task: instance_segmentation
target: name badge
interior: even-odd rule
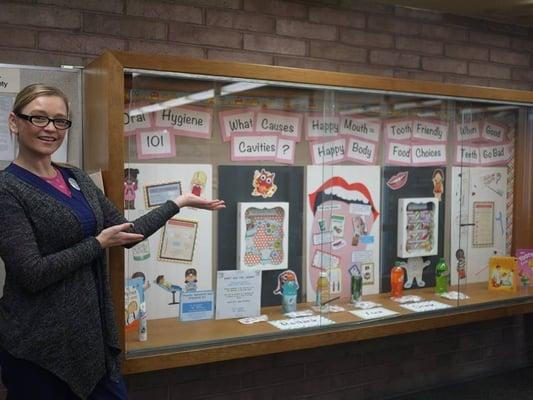
[[[80,191],[80,188],[78,184],[75,179],[71,177],[71,178],[68,179],[68,181],[70,185],[71,186],[75,189],[79,191]]]

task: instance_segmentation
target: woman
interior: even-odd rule
[[[183,207],[188,206],[210,210],[225,208],[224,201],[206,200],[191,194],[184,194],[152,211],[132,223],[128,222],[82,170],[72,167],[59,166],[51,161],[51,156],[60,146],[70,126],[68,100],[59,89],[36,83],[23,89],[17,96],[8,120],[10,131],[19,141],[19,155],[0,175],[0,256],[7,267],[4,294],[0,302],[0,362],[3,381],[8,390],[8,399],[127,399],[126,389],[120,374],[118,341],[110,290],[104,249],[115,246],[131,246],[152,234]]]

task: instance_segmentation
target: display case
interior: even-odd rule
[[[530,267],[533,256],[533,219],[529,205],[532,201],[533,92],[422,82],[297,69],[116,52],[103,54],[85,69],[85,168],[103,172],[106,194],[131,221],[185,192],[225,200],[227,208],[216,213],[190,208],[183,209],[152,236],[131,249],[112,249],[109,254],[112,291],[125,354],[125,372],[138,372],[313,347],[434,328],[533,311]],[[391,296],[391,267],[396,263],[402,269],[402,296]],[[491,290],[489,280],[501,286],[512,282],[515,290]],[[494,264],[494,254],[505,261],[503,269]]]

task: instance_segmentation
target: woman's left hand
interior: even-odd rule
[[[191,207],[208,210],[215,211],[225,208],[225,202],[219,199],[209,200],[202,198],[191,193],[184,193],[176,198],[174,201],[179,208],[187,207]]]

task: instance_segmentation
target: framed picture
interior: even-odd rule
[[[239,202],[238,207],[238,234],[237,269],[249,269],[272,270],[289,268],[287,256],[289,227],[288,223],[289,213],[289,206],[287,202]]]
[[[192,220],[176,219],[172,218],[165,225],[162,232],[159,251],[159,260],[161,261],[190,263],[193,261],[194,251],[198,227],[198,222]]]
[[[145,198],[146,208],[152,208],[164,204],[168,200],[172,200],[182,194],[181,183],[178,181],[172,182],[149,185],[144,186],[144,190]]]

